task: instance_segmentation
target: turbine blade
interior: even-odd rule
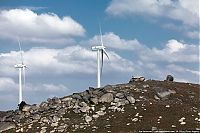
[[[101,44],[103,47],[103,41],[102,36],[101,25],[99,23],[100,34]]]
[[[105,49],[102,49],[103,52],[107,57],[109,61],[109,57]]]
[[[103,64],[103,50],[101,50],[101,62],[102,60],[101,65],[101,76],[102,76]]]
[[[23,53],[22,52],[20,40],[18,38],[19,51],[20,49],[21,61],[23,65]]]

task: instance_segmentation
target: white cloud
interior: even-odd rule
[[[122,17],[128,17],[141,16],[148,19],[149,20],[157,21],[158,25],[160,23],[161,26],[165,28],[177,31],[181,33],[186,37],[193,39],[199,39],[199,23],[200,19],[199,14],[199,1],[197,0],[112,0],[109,6],[107,7],[106,12],[111,15],[113,16]],[[164,21],[160,20],[162,21],[159,20],[164,18],[168,19]]]
[[[71,16],[64,16],[63,18],[59,18],[56,14],[50,13],[48,13],[38,14],[28,9],[12,9],[10,10],[1,10],[0,13],[0,37],[2,38],[15,39],[15,41],[18,36],[21,40],[31,42],[29,41],[46,43],[49,42],[62,42],[69,41],[72,37],[79,36],[83,36],[85,31],[82,25],[81,25],[70,17]]]
[[[130,40],[126,40],[122,39],[117,35],[112,32],[108,32],[110,33],[106,33],[103,35],[102,36],[103,41],[105,46],[112,48],[123,50],[140,50],[142,45],[140,43],[137,39]],[[92,45],[100,45],[100,37],[101,36],[97,35],[95,36],[91,39],[90,39],[89,43]]]
[[[23,53],[24,58],[24,62],[28,67],[27,73],[30,75],[34,75],[39,74],[43,75],[46,74],[54,75],[67,74],[79,73],[92,74],[96,73],[96,52],[91,51],[90,49],[87,49],[77,45],[78,46],[70,46],[63,49],[59,49],[37,48],[33,48]],[[110,57],[110,61],[108,61],[105,57],[105,62],[104,65],[108,66],[103,68],[106,71],[115,71],[126,72],[133,71],[133,64],[129,61],[119,56],[119,55],[114,52],[110,51],[108,51],[109,57]],[[0,60],[2,60],[1,64],[0,62],[0,67],[1,67],[0,71],[3,75],[12,76],[17,75],[17,70],[14,69],[13,65],[20,62],[20,53],[18,52],[13,52],[15,51],[8,53],[0,54]],[[125,65],[129,69],[123,69]]]
[[[183,43],[179,42],[176,40],[172,39],[171,41],[170,39],[163,49],[160,49],[154,48],[142,55],[141,58],[145,60],[157,61],[174,62],[191,63],[198,63],[199,61],[199,57],[198,59],[199,53],[199,47],[198,45],[188,44]]]
[[[11,91],[16,90],[18,86],[14,81],[13,79],[6,77],[0,77],[0,91]]]
[[[189,31],[185,33],[187,37],[188,37],[192,39],[200,39],[200,36],[199,31]]]
[[[181,43],[176,40],[169,40],[167,44],[166,43],[166,47],[167,47],[169,52],[172,53],[180,51],[180,50],[185,48],[186,46],[185,45]]]
[[[137,39],[127,40],[121,38],[117,35],[111,32],[112,33],[107,33],[102,36],[103,38],[104,44],[108,49],[110,48],[123,50],[130,51],[134,51],[138,57],[142,60],[147,61],[155,61],[174,62],[193,62],[197,63],[199,61],[198,56],[199,50],[198,52],[199,47],[200,46],[192,44],[188,44],[181,42],[180,42],[174,39],[168,40],[168,42],[163,46],[165,47],[161,49],[155,48],[150,48],[143,44],[138,41]],[[89,43],[91,45],[96,45],[100,43],[99,38],[101,36],[95,36],[86,43]]]
[[[68,90],[64,85],[60,84],[56,85],[52,84],[43,84],[43,87],[45,91],[49,91],[52,92],[57,91],[61,91]]]
[[[169,0],[112,0],[112,1],[105,11],[109,13],[109,14],[117,16],[130,15],[136,14],[149,15],[157,17],[162,16],[162,17],[166,17],[171,19],[180,21],[184,24],[188,25],[192,27],[194,26],[198,26],[199,17],[198,6],[198,0],[175,0],[177,1]]]

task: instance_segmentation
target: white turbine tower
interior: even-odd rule
[[[103,44],[102,34],[101,29],[101,28],[99,25],[100,31],[101,45],[97,46],[93,46],[92,49],[92,51],[97,51],[97,87],[100,88],[101,86],[101,80],[103,65],[103,61],[104,53],[106,55],[109,60],[109,57],[105,49],[106,48]],[[100,61],[101,59],[101,63]]]
[[[21,63],[15,65],[13,66],[19,70],[19,104],[23,101],[22,92],[22,88],[24,88],[25,88],[25,70],[27,66],[24,64],[23,59],[23,53],[22,53],[20,41],[18,40],[19,47],[21,58]],[[22,72],[23,74],[23,84],[24,86],[22,87]]]

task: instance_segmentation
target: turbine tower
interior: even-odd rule
[[[25,70],[27,66],[24,64],[23,59],[23,53],[22,53],[20,41],[18,40],[19,47],[21,58],[21,63],[15,65],[13,66],[19,70],[19,104],[23,101],[22,90],[24,87],[25,89]],[[23,75],[23,88],[22,85],[22,73]]]
[[[100,88],[101,86],[101,80],[103,65],[104,54],[106,55],[109,60],[109,57],[105,49],[106,48],[103,43],[101,28],[101,26],[99,26],[100,32],[101,45],[95,46],[92,47],[92,51],[97,51],[97,88]],[[101,59],[101,63],[100,61]]]

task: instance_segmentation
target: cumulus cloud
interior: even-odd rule
[[[17,89],[17,85],[14,81],[13,79],[6,77],[0,77],[0,91],[12,91]]]
[[[136,39],[130,40],[126,40],[121,38],[117,35],[112,32],[108,32],[110,33],[104,33],[106,34],[102,35],[102,38],[104,42],[104,45],[111,48],[123,50],[137,50],[141,49],[141,45],[142,46],[140,42]],[[95,45],[100,44],[100,37],[101,36],[98,35],[94,36],[91,40],[90,38],[89,44],[93,45],[95,44],[97,44]]]
[[[185,33],[186,36],[192,39],[199,39],[200,37],[199,31],[189,31]]]
[[[193,63],[198,63],[199,61],[199,46],[197,45],[183,43],[179,42],[176,40],[173,39],[168,41],[163,49],[161,49],[155,48],[146,50],[146,52],[141,54],[141,59],[146,60],[157,61],[172,62]]]
[[[108,12],[110,14],[118,16],[124,15],[141,14],[145,15],[146,14],[157,17],[157,16],[161,16],[166,17],[171,19],[180,21],[187,25],[192,26],[197,26],[198,24],[199,15],[198,10],[198,1],[196,0],[175,0],[177,1],[169,0],[138,0],[112,0],[112,1],[108,7],[107,6],[106,12]]]
[[[62,18],[58,17],[56,14],[52,13],[48,13],[38,14],[34,12],[29,9],[12,9],[10,10],[1,10],[0,13],[0,37],[2,38],[15,39],[18,37],[23,40],[30,42],[31,41],[36,42],[49,43],[53,41],[55,43],[63,42],[68,41],[73,37],[79,36],[83,36],[85,32],[85,31],[82,25],[81,25],[69,16],[65,16]]]
[[[168,20],[161,23],[162,27],[178,31],[179,32],[183,33],[183,35],[189,38],[194,39],[199,39],[199,34],[198,30],[199,24],[199,9],[198,5],[199,5],[198,0],[112,0],[109,6],[107,7],[106,12],[111,15],[114,16],[124,17],[125,16],[131,17],[136,16],[141,16],[145,17],[147,16],[153,18],[154,20],[158,20],[158,24],[160,22],[159,19],[165,18],[169,19]]]
[[[49,74],[51,71],[51,74],[68,74],[79,73],[92,74],[96,73],[96,52],[90,51],[92,50],[76,45],[78,46],[70,46],[63,49],[59,49],[37,48],[33,48],[23,53],[24,57],[24,61],[27,65],[28,67],[28,71],[29,75],[38,74]],[[113,51],[109,51],[108,53],[110,58],[109,62],[105,57],[105,64],[109,67],[105,67],[105,71],[113,71],[126,72],[133,71],[133,64],[129,61],[121,57]],[[9,53],[0,54],[0,60],[1,58],[2,62],[0,65],[1,69],[0,72],[5,75],[10,75],[12,76],[17,74],[15,69],[14,69],[13,65],[20,61],[20,54],[21,53],[12,51]],[[128,69],[124,69],[124,66],[127,66]],[[15,59],[19,59],[18,61]]]
[[[117,35],[111,32],[110,33],[106,33],[102,36],[104,43],[105,46],[109,48],[123,50],[130,51],[134,51],[134,53],[137,53],[138,58],[145,61],[155,61],[174,62],[193,62],[197,63],[199,60],[198,56],[199,50],[198,51],[199,47],[198,45],[184,43],[176,40],[174,39],[168,40],[168,41],[164,46],[162,49],[155,48],[151,48],[147,47],[147,45],[141,43],[136,39],[132,39],[128,40],[121,38]],[[99,40],[100,36],[95,36],[91,39],[90,39],[88,43],[92,45],[99,44],[100,42]]]

